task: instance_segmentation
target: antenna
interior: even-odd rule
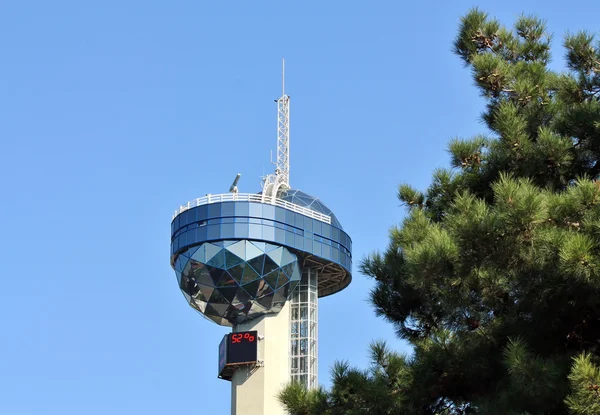
[[[290,162],[290,147],[289,136],[290,114],[290,97],[285,94],[285,62],[282,58],[282,95],[279,99],[275,100],[278,108],[277,133],[277,154],[275,174],[270,174],[265,177],[263,181],[263,185],[262,198],[263,202],[275,203],[278,191],[290,188],[289,180]]]
[[[290,97],[285,94],[285,62],[282,58],[282,96],[276,101],[278,106],[277,149],[277,157],[276,170],[277,182],[281,185],[289,188],[290,154],[289,155],[290,145],[289,139],[290,115]]]

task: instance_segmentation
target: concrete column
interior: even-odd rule
[[[285,415],[286,411],[279,403],[276,396],[290,379],[289,357],[290,349],[290,305],[286,302],[282,310],[277,315],[268,315],[237,325],[232,332],[257,330],[259,336],[265,337],[258,342],[258,358],[263,361],[263,365],[257,368],[241,368],[234,373],[231,382],[232,391],[231,406],[231,415]]]

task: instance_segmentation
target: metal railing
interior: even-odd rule
[[[274,203],[264,202],[261,194],[235,193],[226,193],[213,195],[209,194],[203,197],[190,201],[186,205],[182,205],[174,212],[173,219],[180,214],[188,209],[207,204],[234,201],[251,202],[274,205],[318,220],[331,225],[331,217],[311,209],[283,200],[276,198]]]

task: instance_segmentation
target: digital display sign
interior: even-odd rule
[[[227,364],[255,363],[258,359],[257,353],[258,333],[257,331],[249,331],[245,332],[240,332],[232,333],[227,336]]]
[[[238,366],[243,365],[255,365],[258,361],[258,331],[247,331],[245,332],[236,332],[225,335],[219,345],[218,377],[225,380],[231,380],[234,373]]]

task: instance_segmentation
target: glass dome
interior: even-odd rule
[[[308,208],[331,217],[331,224],[336,227],[342,229],[341,224],[331,210],[321,201],[319,199],[309,195],[302,191],[294,189],[278,190],[277,198]]]

